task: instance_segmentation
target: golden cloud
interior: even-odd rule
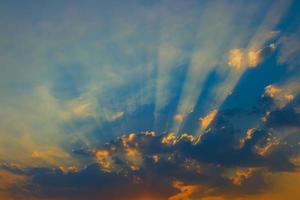
[[[192,198],[192,195],[198,190],[199,186],[197,185],[186,185],[183,183],[179,181],[174,181],[173,183],[173,187],[179,190],[180,192],[176,194],[175,195],[168,198],[168,200],[195,200],[195,198]]]
[[[141,153],[139,152],[137,148],[126,148],[125,150],[125,154],[130,165],[130,168],[135,171],[138,170],[139,170],[140,166],[143,164],[143,157]]]
[[[114,161],[113,160],[110,156],[110,152],[108,150],[100,149],[102,150],[97,150],[95,156],[96,156],[96,160],[100,166],[103,171],[110,172],[113,170]]]
[[[259,51],[249,51],[247,54],[247,65],[250,67],[256,67],[261,61],[261,50],[257,50]]]
[[[238,48],[230,50],[228,54],[228,60],[227,64],[231,67],[236,70],[242,70],[248,67],[252,68],[257,66],[262,60],[265,55],[264,56],[264,51],[268,50],[273,51],[274,51],[276,47],[275,44],[271,44],[266,47],[262,49],[254,50],[256,49],[246,49]]]
[[[293,89],[288,87],[282,88],[281,88],[278,86],[272,85],[268,85],[265,89],[265,95],[270,97],[274,99],[276,104],[279,108],[282,108],[294,99],[294,94],[291,93],[296,92],[291,90]]]
[[[174,117],[174,120],[178,122],[182,122],[184,119],[184,115],[180,114],[176,114]]]
[[[243,49],[233,49],[229,51],[228,60],[228,65],[234,68],[234,69],[239,70],[243,67],[243,63],[244,59],[243,61],[244,54]]]
[[[172,145],[176,144],[177,140],[177,138],[175,134],[173,133],[169,133],[165,134],[163,138],[161,140],[162,144],[168,145]]]
[[[159,161],[160,157],[159,156],[155,154],[155,155],[152,156],[153,161],[156,163]]]
[[[214,119],[218,111],[216,109],[210,112],[204,117],[199,119],[200,124],[201,128],[202,129],[204,130],[205,129],[209,126]]]

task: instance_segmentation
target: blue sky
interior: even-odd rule
[[[0,7],[0,182],[0,198],[9,199],[48,199],[74,199],[68,188],[80,199],[119,199],[115,192],[122,194],[129,200],[140,199],[264,199],[297,199],[300,194],[295,188],[279,185],[288,182],[300,183],[299,164],[299,130],[300,118],[299,95],[300,16],[298,11],[300,7],[298,0],[235,1],[223,0],[181,0],[75,1],[10,1],[0,0]],[[40,191],[31,191],[30,187],[40,187]],[[55,185],[55,181],[61,181],[62,185]],[[145,188],[138,192],[135,187]],[[156,185],[158,180],[162,180],[160,186]]]

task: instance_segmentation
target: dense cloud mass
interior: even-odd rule
[[[147,0],[77,1],[27,1],[17,3],[12,0],[2,0],[0,7],[0,200],[184,200],[300,200],[300,64],[300,0],[253,1],[211,0]]]
[[[40,168],[32,168],[22,169],[15,166],[3,165],[2,169],[14,174],[27,177],[28,181],[11,185],[10,189],[20,198],[24,195],[39,199],[121,199],[141,199],[145,198],[154,199],[200,199],[210,197],[219,197],[230,199],[236,199],[244,196],[260,194],[273,185],[272,176],[285,172],[295,173],[299,167],[292,159],[300,155],[300,140],[299,133],[290,134],[283,138],[276,136],[273,130],[283,126],[299,129],[299,117],[292,108],[276,109],[268,114],[267,118],[261,121],[261,128],[250,128],[243,134],[228,120],[239,114],[242,123],[242,116],[249,115],[250,111],[234,110],[228,110],[220,111],[210,125],[202,135],[195,136],[187,134],[176,135],[172,133],[157,134],[153,132],[133,133],[121,136],[99,147],[73,150],[74,156],[81,156],[91,161],[83,168],[70,167],[66,169]],[[264,97],[260,100],[265,102],[265,106],[250,112],[257,114],[264,113],[274,105],[273,100]]]

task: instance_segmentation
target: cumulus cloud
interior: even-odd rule
[[[271,54],[269,53],[273,51],[274,51],[276,47],[275,44],[270,44],[270,45],[264,48],[265,49],[255,50],[235,49],[233,49],[229,51],[228,60],[228,65],[234,69],[237,70],[242,70],[248,67],[255,67],[260,63],[262,62],[263,58]]]

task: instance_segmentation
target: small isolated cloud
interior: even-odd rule
[[[184,115],[180,114],[176,114],[174,117],[174,120],[178,122],[182,122],[184,119]]]
[[[200,124],[201,128],[202,129],[204,130],[209,126],[216,116],[218,111],[216,110],[214,110],[210,112],[204,117],[199,119]]]
[[[175,195],[168,198],[168,200],[176,200],[189,199],[193,199],[193,194],[197,192],[199,190],[199,186],[197,185],[185,185],[184,183],[177,181],[175,181],[172,183],[174,188],[178,189],[180,192],[176,194]]]
[[[242,70],[248,67],[251,68],[251,67],[255,67],[259,64],[261,63],[264,58],[265,57],[269,55],[271,51],[274,51],[276,47],[275,44],[271,44],[266,47],[262,49],[257,50],[245,49],[233,49],[229,51],[228,58],[228,62],[227,62],[230,67],[236,70]]]

